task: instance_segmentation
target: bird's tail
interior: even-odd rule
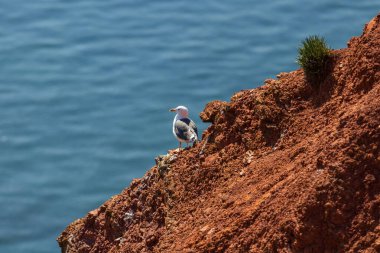
[[[198,141],[198,139],[197,134],[193,131],[191,131],[190,142],[192,142],[193,143]]]

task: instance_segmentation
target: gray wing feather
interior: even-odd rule
[[[191,120],[190,121],[189,126],[193,129],[197,137],[198,140],[198,132],[196,124]]]
[[[177,120],[175,123],[175,132],[178,138],[179,138],[185,141],[190,141],[192,136],[195,135],[197,138],[197,128],[195,124],[195,123],[190,120],[185,120],[181,119],[183,120]]]

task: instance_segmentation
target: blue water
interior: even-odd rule
[[[266,78],[274,77],[278,72],[296,70],[295,58],[300,41],[310,34],[323,35],[333,48],[343,48],[350,37],[360,35],[364,24],[378,13],[380,2],[371,0],[353,1],[315,1],[308,3],[293,0],[283,1],[204,0],[188,1],[109,0],[105,1],[64,0],[2,1],[0,6],[0,252],[59,252],[55,239],[70,222],[81,217],[127,186],[133,178],[140,177],[154,164],[154,157],[176,147],[177,143],[171,132],[172,114],[168,112],[169,108],[182,104],[189,107],[191,115],[203,131],[206,127],[197,116],[208,102],[216,99],[227,100],[235,91],[260,86]]]

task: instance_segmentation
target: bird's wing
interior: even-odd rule
[[[190,141],[193,135],[197,136],[197,132],[190,126],[191,120],[185,118],[176,121],[174,127],[175,132],[178,138],[179,138],[185,141]]]
[[[198,140],[198,130],[196,125],[191,119],[189,125],[192,129],[193,129],[197,137]]]

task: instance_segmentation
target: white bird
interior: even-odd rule
[[[193,143],[197,141],[198,139],[198,133],[196,124],[187,116],[189,116],[188,109],[184,106],[178,106],[175,108],[169,110],[172,112],[176,112],[176,116],[174,117],[173,124],[173,128],[172,130],[174,135],[177,139],[179,142],[179,148],[181,148],[181,143],[185,141],[188,146],[188,143]]]

